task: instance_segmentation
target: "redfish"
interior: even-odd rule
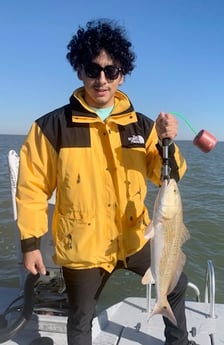
[[[183,222],[183,216],[181,196],[176,182],[173,178],[169,180],[165,179],[162,184],[158,193],[155,201],[152,220],[148,227],[146,228],[145,237],[151,240],[151,265],[142,279],[142,284],[155,283],[156,295],[156,303],[150,317],[156,314],[161,314],[170,320],[173,324],[177,325],[177,321],[167,299],[167,295],[173,290],[177,283],[184,266],[186,258],[181,248],[184,242],[190,238],[189,233]]]

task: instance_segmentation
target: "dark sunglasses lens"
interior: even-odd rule
[[[113,80],[117,79],[120,71],[118,67],[116,66],[106,66],[104,69],[105,75],[107,79]]]
[[[88,65],[84,67],[86,75],[90,78],[97,78],[100,74],[101,70],[100,66],[98,66],[94,64],[89,64],[91,65]]]

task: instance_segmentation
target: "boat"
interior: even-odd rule
[[[28,274],[23,268],[21,254],[19,248],[18,230],[16,228],[16,206],[15,201],[16,185],[19,162],[19,157],[14,150],[10,150],[8,155],[10,179],[11,183],[12,204],[17,240],[18,271],[20,279],[18,288],[0,287],[0,344],[11,345],[62,345],[67,344],[66,335],[67,313],[68,309],[66,292],[61,269],[52,262],[53,246],[50,232],[47,233],[41,245],[41,249],[47,269],[47,276]],[[100,312],[93,320],[92,335],[93,345],[160,345],[164,344],[164,324],[161,315],[156,315],[149,319],[150,312],[155,302],[154,285],[148,284],[146,289],[145,297],[129,297]],[[212,260],[208,260],[205,264],[205,277],[204,298],[201,302],[201,292],[195,283],[189,282],[187,287],[193,291],[193,300],[186,300],[186,307],[187,327],[189,334],[189,339],[200,345],[219,345],[224,344],[224,330],[223,326],[224,314],[224,304],[215,303],[215,272]],[[54,193],[49,201],[49,228],[55,200]]]

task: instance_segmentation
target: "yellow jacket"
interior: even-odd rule
[[[101,267],[110,272],[115,267],[117,260],[122,260],[141,249],[145,243],[144,232],[150,220],[144,203],[147,190],[146,181],[148,177],[154,184],[159,185],[161,172],[162,161],[158,148],[158,139],[153,121],[144,115],[135,112],[127,96],[120,91],[116,91],[115,105],[112,113],[104,123],[85,102],[83,97],[85,89],[81,88],[74,92],[70,99],[70,103],[36,120],[31,129],[20,151],[20,164],[17,193],[18,226],[20,230],[24,251],[34,250],[39,244],[39,238],[48,230],[48,222],[47,215],[48,205],[47,201],[56,187],[57,191],[52,230],[55,247],[54,259],[57,265],[80,269],[84,268]],[[177,146],[172,145],[174,152],[170,159],[170,163],[173,175],[177,180],[182,177],[186,169],[186,164]]]

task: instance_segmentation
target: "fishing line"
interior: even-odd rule
[[[189,122],[182,114],[176,112],[172,112],[170,113],[176,116],[177,116],[182,119],[185,123],[192,131],[196,136],[197,132],[196,131]]]

